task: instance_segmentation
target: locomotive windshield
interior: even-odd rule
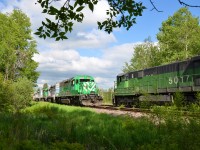
[[[94,82],[94,80],[88,79],[80,79],[80,82]]]

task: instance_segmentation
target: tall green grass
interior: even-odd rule
[[[9,114],[0,114],[0,149],[64,149],[79,150],[83,149],[92,150],[120,150],[151,149],[200,149],[200,125],[199,120],[190,118],[186,119],[180,119],[172,117],[164,117],[160,114],[162,110],[157,110],[156,114],[156,119],[160,118],[161,121],[158,122],[154,120],[155,118],[142,118],[134,119],[127,116],[115,116],[104,114],[98,114],[87,108],[60,105],[42,102],[39,102],[28,108],[23,110],[20,114],[15,115]]]

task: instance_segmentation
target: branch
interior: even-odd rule
[[[178,2],[182,5],[189,7],[200,7],[200,5],[191,5],[186,3],[181,0],[178,0]]]
[[[152,1],[153,0],[150,0],[150,4],[151,3],[153,7],[151,11],[155,10],[154,9],[158,12],[164,12],[157,9],[157,8]]]

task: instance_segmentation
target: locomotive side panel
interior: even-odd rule
[[[164,100],[168,101],[172,100],[172,94],[178,91],[183,92],[187,99],[194,99],[195,92],[200,91],[200,56],[197,56],[185,61],[178,62],[170,64],[146,69],[138,71],[128,72],[130,73],[119,74],[117,77],[116,86],[114,89],[113,103],[116,105],[116,103],[124,103],[128,105],[132,100],[132,104],[139,99],[143,99],[142,95],[146,94],[155,95],[161,95],[160,101]]]

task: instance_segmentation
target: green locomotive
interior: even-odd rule
[[[101,105],[103,99],[102,98],[98,93],[98,89],[93,77],[92,76],[84,75],[78,75],[71,78],[55,84],[56,85],[49,86],[51,87],[47,90],[45,89],[41,90],[43,91],[43,97],[40,97],[40,100],[50,101],[53,102],[66,104],[75,105]]]
[[[200,56],[197,56],[190,59],[169,64],[150,68],[142,70],[134,71],[117,75],[117,79],[115,83],[113,99],[113,104],[117,106],[123,104],[127,106],[132,106],[140,101],[144,101],[148,94],[148,99],[153,102],[157,102],[161,103],[166,102],[173,102],[173,94],[179,91],[183,93],[187,101],[192,101],[195,99],[195,95],[200,89]]]

